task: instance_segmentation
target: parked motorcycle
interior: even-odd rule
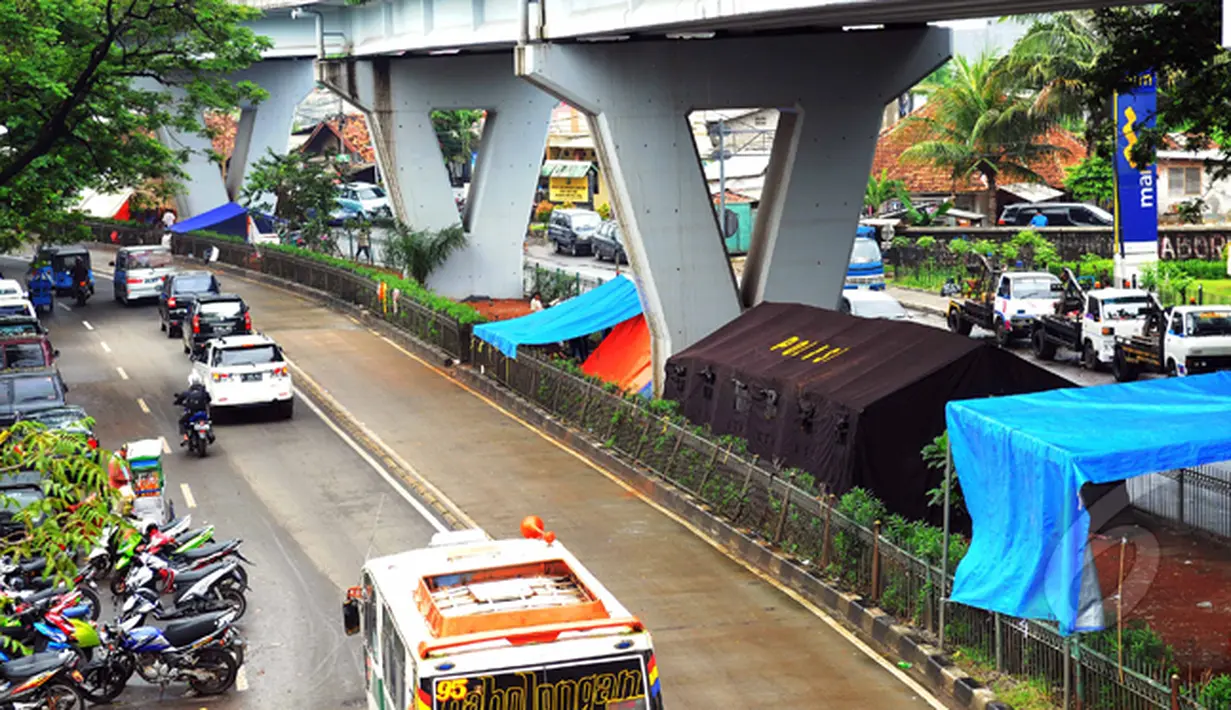
[[[164,686],[175,681],[186,681],[198,695],[211,695],[223,693],[233,685],[239,668],[235,658],[223,648],[224,639],[237,616],[233,610],[199,615],[168,626],[164,629],[148,626],[120,629],[119,647],[132,656],[136,673],[150,683]]]
[[[77,669],[78,657],[70,651],[41,653],[0,663],[0,707],[18,709],[54,708],[58,710],[84,710],[85,700],[76,685],[84,679]]]
[[[151,617],[160,621],[166,618],[162,604],[156,592],[146,588],[137,591],[126,600],[120,612],[120,627],[127,629],[148,625],[147,620]],[[235,658],[237,665],[243,666],[246,643],[239,635],[234,626],[230,626],[222,637],[222,647]],[[172,621],[166,629],[179,629],[181,625],[191,623],[200,617],[192,617],[178,621]]]
[[[15,564],[0,564],[0,589],[10,596],[27,597],[32,593],[48,591],[55,587],[63,591],[63,587],[55,585],[55,579],[43,576],[46,566],[46,558],[37,557]],[[73,586],[79,591],[90,608],[89,616],[91,620],[97,620],[102,605],[95,580],[98,575],[98,570],[88,564],[79,569],[73,580]]]
[[[228,609],[235,611],[237,619],[242,617],[246,611],[246,598],[243,593],[248,587],[244,576],[239,572],[240,564],[234,561],[215,564],[200,570],[178,571],[170,567],[157,567],[150,563],[149,556],[144,554],[140,563],[131,569],[126,579],[126,589],[130,596],[142,587],[152,590],[161,595],[174,595],[172,605],[165,609],[161,618],[168,619],[177,619],[207,612]]]

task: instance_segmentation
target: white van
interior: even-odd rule
[[[135,300],[157,298],[161,291],[164,279],[174,271],[171,251],[162,245],[122,247],[117,253],[115,261],[109,263],[114,267],[114,295],[116,300],[126,305]]]
[[[38,319],[37,311],[30,301],[20,297],[5,296],[0,298],[0,316],[27,316]]]
[[[13,298],[28,299],[28,294],[24,286],[18,281],[11,279],[0,279],[0,298]]]

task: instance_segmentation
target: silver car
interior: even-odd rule
[[[117,253],[115,261],[109,263],[114,267],[114,276],[113,280],[115,299],[126,305],[135,300],[157,298],[161,291],[165,278],[174,271],[171,251],[164,246],[134,246],[121,248]]]

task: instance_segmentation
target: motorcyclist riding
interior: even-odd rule
[[[89,268],[82,257],[77,257],[72,268],[73,283],[74,287],[89,281]]]
[[[198,374],[194,372],[189,375],[188,381],[190,386],[186,391],[176,394],[174,405],[184,406],[184,412],[179,421],[179,425],[181,436],[181,447],[188,443],[188,422],[193,415],[198,412],[208,412],[211,398]]]

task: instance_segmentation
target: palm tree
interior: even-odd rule
[[[902,180],[888,177],[887,169],[883,169],[879,177],[873,174],[869,175],[867,187],[865,192],[864,207],[871,215],[875,215],[884,204],[902,195],[905,190],[905,185]]]
[[[1032,16],[1033,23],[1001,62],[1001,70],[1017,78],[1018,86],[1035,93],[1032,108],[1036,114],[1075,124],[1084,122],[1090,107],[1104,104],[1111,99],[1104,96],[1088,81],[1097,65],[1102,48],[1106,43],[1095,23],[1093,11],[1077,11],[1036,16]],[[1093,150],[1093,135],[1086,133],[1087,148]]]
[[[454,225],[435,232],[427,230],[416,230],[398,221],[394,226],[385,248],[385,259],[388,265],[405,271],[419,283],[425,285],[430,274],[442,266],[454,252],[465,246],[468,240],[462,225]]]
[[[976,175],[983,177],[987,191],[987,208],[994,220],[996,215],[996,193],[1001,175],[1033,182],[1044,182],[1030,165],[1060,150],[1044,140],[1053,120],[1031,111],[1031,99],[1016,90],[1008,73],[999,70],[998,61],[993,55],[983,55],[972,61],[960,56],[954,58],[952,84],[945,87],[922,86],[933,97],[930,103],[935,106],[930,115],[912,117],[907,120],[925,125],[926,135],[902,153],[901,160],[930,163],[950,170],[955,182],[967,180]]]

